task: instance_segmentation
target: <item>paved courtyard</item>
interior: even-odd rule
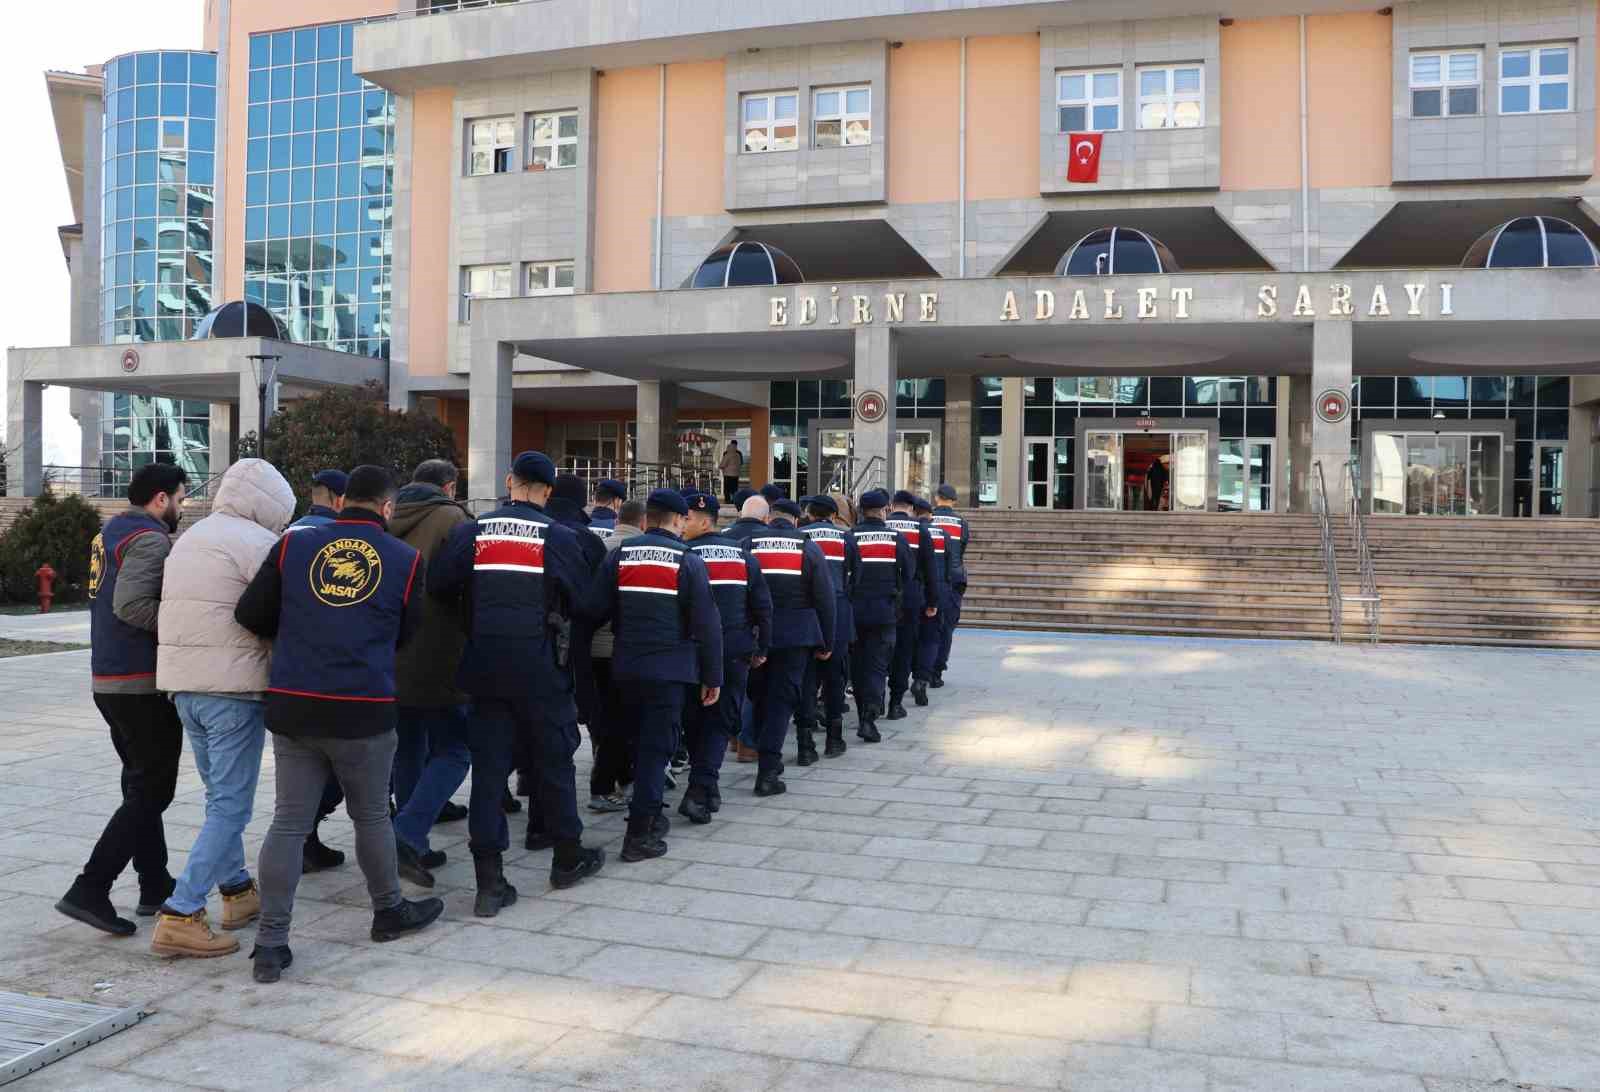
[[[364,888],[353,864],[300,885],[291,969],[279,986],[253,985],[246,956],[172,963],[148,955],[149,921],[132,940],[107,939],[51,911],[117,800],[113,754],[88,696],[87,652],[0,661],[0,987],[148,1009],[149,1019],[23,1081],[23,1089],[342,1087],[976,1092],[980,1088],[1442,1092],[1600,1087],[1600,658],[1575,653],[1041,636],[963,632],[949,686],[873,745],[790,775],[787,796],[750,798],[751,767],[729,765],[724,811],[706,828],[675,820],[669,857],[633,866],[611,860],[601,877],[557,894],[544,881],[549,855],[513,850],[507,870],[524,898],[488,924],[473,918],[463,823],[438,829],[446,918],[414,939],[371,945]],[[186,848],[202,818],[202,788],[186,759],[168,840]],[[271,751],[247,845],[253,863],[271,806]],[[620,819],[590,823],[588,839],[618,847]],[[348,850],[350,829],[341,811],[324,835]],[[130,911],[135,889],[126,881],[115,897]]]

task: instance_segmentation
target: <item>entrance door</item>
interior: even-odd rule
[[[1052,506],[1051,493],[1053,478],[1053,458],[1054,440],[1050,437],[1029,437],[1025,439],[1024,478],[1024,506],[1030,508],[1048,508]]]
[[[1248,481],[1246,487],[1246,510],[1252,512],[1274,512],[1273,479],[1273,466],[1274,442],[1268,441],[1246,440],[1245,445],[1248,473]]]
[[[817,482],[814,487],[813,492],[823,492],[833,484],[835,474],[841,466],[848,463],[853,451],[853,430],[849,428],[836,428],[824,427],[818,429],[815,461]]]
[[[933,479],[936,472],[936,453],[931,430],[921,429],[908,429],[897,432],[895,452],[896,460],[896,473],[895,480],[899,488],[905,489],[920,497],[931,498],[933,490],[938,483]]]
[[[1564,498],[1566,444],[1538,443],[1537,448],[1537,470],[1538,498],[1535,513],[1540,516],[1561,516],[1564,512]]]
[[[1121,510],[1123,494],[1123,433],[1112,431],[1089,431],[1085,433],[1083,471],[1085,475],[1085,505],[1086,509]]]
[[[1273,442],[1249,439],[1224,441],[1220,444],[1218,502],[1219,510],[1234,512],[1273,512]]]

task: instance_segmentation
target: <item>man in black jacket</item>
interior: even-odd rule
[[[292,961],[288,936],[305,838],[314,826],[325,783],[331,774],[340,782],[355,829],[357,858],[366,879],[374,913],[371,935],[374,941],[389,941],[427,926],[443,912],[442,899],[405,900],[400,889],[394,836],[388,813],[388,788],[396,746],[396,649],[412,635],[421,616],[413,597],[422,594],[423,566],[419,552],[386,533],[397,495],[392,475],[381,467],[362,466],[350,473],[345,506],[337,521],[286,532],[264,562],[234,610],[238,624],[275,643],[264,715],[273,738],[276,773],[276,810],[261,851],[258,870],[262,909],[253,958],[257,982],[276,982]]]

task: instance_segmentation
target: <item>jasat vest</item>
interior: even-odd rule
[[[117,580],[125,548],[134,537],[149,533],[168,534],[168,526],[147,514],[129,512],[112,518],[93,542],[91,549],[91,671],[96,679],[125,679],[155,676],[158,643],[156,634],[130,625],[115,616],[113,607]]]

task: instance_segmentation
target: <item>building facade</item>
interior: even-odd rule
[[[1595,516],[1600,344],[1595,307],[1596,1],[1422,0],[1377,10],[1345,4],[1157,5],[861,0],[848,6],[779,0],[732,27],[721,4],[636,5],[612,0],[210,0],[205,43],[215,63],[213,298],[254,300],[276,313],[327,381],[379,368],[394,405],[438,415],[457,430],[475,496],[489,496],[510,452],[534,445],[567,460],[712,464],[736,440],[751,482],[782,481],[795,494],[870,478],[923,490],[949,479],[976,505],[1265,512],[1308,509],[1319,479],[1337,501],[1351,460],[1363,502],[1375,515]],[[256,410],[235,350],[223,342],[174,347],[162,365],[206,377],[181,392],[120,372],[115,350],[146,281],[116,282],[111,221],[93,226],[107,251],[73,286],[111,300],[109,319],[72,350],[33,350],[11,393],[13,434],[28,436],[29,383],[56,382],[148,399],[211,396],[210,423],[231,436]],[[1099,144],[1094,181],[1069,180],[1081,143]],[[192,174],[206,130],[188,120],[186,152]]]

